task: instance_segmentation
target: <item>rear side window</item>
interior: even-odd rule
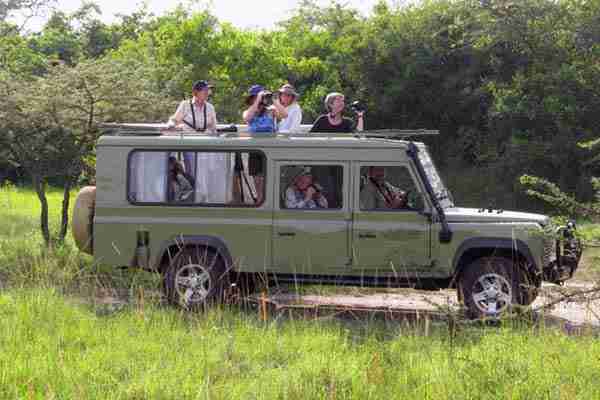
[[[128,166],[128,201],[137,204],[200,205],[215,206],[259,206],[264,196],[264,185],[266,160],[262,153],[254,151],[208,152],[135,151],[130,154]]]

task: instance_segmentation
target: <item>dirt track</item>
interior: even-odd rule
[[[266,300],[277,309],[298,308],[309,309],[350,310],[365,311],[387,311],[397,313],[430,315],[434,316],[443,314],[445,309],[458,310],[458,304],[455,290],[425,291],[406,289],[399,289],[393,292],[359,295],[352,294],[326,295],[299,295],[287,293],[272,294]],[[593,295],[577,296],[558,303],[547,309],[543,310],[544,306],[551,303],[563,294],[592,289],[592,285],[584,283],[572,282],[563,287],[552,285],[544,285],[540,295],[531,306],[535,310],[547,320],[552,320],[553,323],[563,323],[571,327],[586,326],[600,327],[600,292]]]

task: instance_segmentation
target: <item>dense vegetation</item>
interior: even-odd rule
[[[11,23],[11,6],[16,9],[47,2],[12,1],[0,15],[0,79],[3,92],[0,98],[0,120],[14,120],[16,103],[23,115],[22,131],[53,131],[47,121],[57,120],[58,127],[73,134],[74,152],[89,157],[90,141],[96,133],[92,123],[113,120],[164,121],[179,100],[188,94],[191,82],[204,77],[218,85],[213,99],[221,122],[240,122],[243,94],[250,84],[258,82],[272,88],[288,80],[300,90],[307,124],[322,111],[322,97],[329,91],[342,91],[352,99],[363,99],[368,105],[367,128],[438,128],[442,136],[428,139],[440,167],[461,205],[493,204],[500,207],[543,209],[542,203],[535,204],[524,193],[517,178],[524,173],[549,178],[563,190],[582,200],[591,200],[594,191],[588,182],[595,172],[579,142],[596,138],[600,128],[600,0],[431,0],[396,8],[381,1],[367,18],[340,4],[320,8],[309,0],[303,2],[293,15],[273,30],[243,30],[217,20],[209,11],[191,11],[181,6],[161,16],[153,16],[143,8],[108,25],[100,21],[98,7],[89,2],[70,15],[55,8],[41,32],[29,33]],[[23,165],[25,160],[7,156],[4,146],[0,152],[0,170],[9,170],[8,165]],[[91,99],[86,94],[112,89],[120,96]],[[54,117],[54,112],[64,106],[82,115]],[[74,106],[91,104],[105,112],[80,111]],[[3,121],[0,132],[20,131]],[[114,76],[127,76],[127,82],[115,87]],[[52,87],[58,76],[64,77],[58,88]],[[0,134],[9,144],[15,136]],[[47,97],[51,100],[35,107],[37,101]],[[9,94],[28,93],[16,100]],[[70,171],[77,173],[82,169],[75,165]],[[97,75],[88,72],[96,64]],[[73,71],[70,81],[64,70]]]

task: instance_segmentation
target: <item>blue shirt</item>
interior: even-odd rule
[[[270,112],[266,112],[260,115],[255,115],[252,119],[249,124],[249,131],[253,133],[272,133],[276,132],[276,125],[273,116]]]

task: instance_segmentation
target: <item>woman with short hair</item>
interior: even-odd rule
[[[343,117],[343,111],[345,107],[345,97],[343,94],[336,92],[332,92],[327,95],[324,102],[327,114],[322,115],[316,120],[311,129],[311,132],[332,132],[349,133],[355,131],[363,131],[364,125],[363,116],[364,118],[364,111],[356,112],[357,118],[357,122],[355,127],[353,120],[349,118]]]

